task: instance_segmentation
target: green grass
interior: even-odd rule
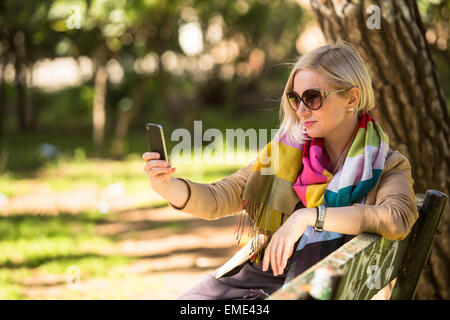
[[[32,274],[46,274],[65,275],[71,266],[75,266],[80,269],[84,279],[98,277],[108,278],[120,276],[116,269],[129,264],[134,259],[124,256],[110,255],[100,253],[111,248],[114,244],[114,238],[95,235],[96,226],[106,222],[110,219],[99,213],[93,212],[85,212],[78,214],[61,214],[52,216],[46,215],[22,214],[0,217],[0,299],[24,299],[28,297],[23,293],[23,281]]]
[[[0,299],[4,300],[7,299],[13,300],[22,299],[28,298],[22,292],[20,282],[19,284],[20,279],[23,279],[30,275],[30,271],[25,268],[17,269],[13,271],[9,270],[5,268],[0,268]]]
[[[20,195],[27,194],[31,192],[31,185],[25,181],[18,175],[11,172],[7,172],[0,175],[0,193],[1,193],[9,197]]]

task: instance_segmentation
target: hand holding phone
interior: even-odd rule
[[[150,152],[145,152],[142,157],[146,163],[144,170],[150,178],[152,186],[155,191],[164,189],[170,179],[172,174],[177,169],[170,167],[170,160],[167,155],[167,153],[162,126],[158,124],[146,123],[146,130]]]
[[[186,183],[176,178],[172,178],[172,174],[175,172],[176,168],[170,166],[170,160],[168,157],[162,126],[158,124],[147,123],[146,128],[150,152],[146,152],[142,155],[143,159],[146,163],[144,170],[149,177],[153,190],[162,196],[170,203],[177,207],[182,207],[188,199],[189,195],[189,188]]]

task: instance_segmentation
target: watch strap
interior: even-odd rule
[[[322,232],[323,230],[325,214],[326,209],[323,203],[317,207],[316,208],[317,215],[316,222],[314,226],[314,230],[317,232]]]

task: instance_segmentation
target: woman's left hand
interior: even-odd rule
[[[273,235],[268,245],[265,250],[263,262],[263,271],[267,271],[270,263],[273,271],[274,276],[282,274],[287,263],[288,258],[292,255],[296,241],[302,236],[308,225],[306,212],[311,213],[310,209],[299,209],[292,214],[280,227]]]

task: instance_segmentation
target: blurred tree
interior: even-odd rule
[[[157,87],[162,99],[158,102],[164,110],[165,119],[173,123],[180,122],[180,125],[191,125],[197,111],[204,108],[229,109],[238,117],[245,110],[253,111],[261,107],[261,103],[267,93],[267,84],[279,85],[279,79],[270,68],[272,64],[297,53],[295,45],[299,31],[306,20],[300,7],[293,1],[214,1],[196,0],[194,1],[155,1],[150,9],[141,11],[144,17],[130,27],[126,32],[133,36],[134,44],[122,57],[133,57],[139,75],[126,74],[127,80],[136,81],[136,87],[131,90],[131,104],[121,104],[128,107],[119,111],[125,116],[118,117],[113,144],[113,153],[118,157],[123,150],[123,143],[128,127],[141,109],[140,103],[147,103],[147,107],[154,105],[154,101],[146,101],[144,91]]]
[[[380,119],[391,140],[391,148],[400,150],[411,162],[415,191],[424,193],[428,189],[435,189],[450,194],[450,118],[448,108],[436,65],[425,36],[425,31],[416,1],[403,0],[393,1],[327,1],[311,0],[311,5],[325,35],[328,40],[344,39],[354,44],[368,64],[371,72],[377,105],[374,110],[376,117]],[[449,279],[450,261],[449,230],[450,216],[447,212],[440,225],[441,235],[436,238],[431,254],[421,278],[416,297],[420,299],[450,299],[450,283]]]
[[[174,87],[159,72],[161,68],[159,56],[171,48],[177,47],[174,29],[166,29],[170,26],[175,27],[180,8],[177,1],[168,2],[164,1],[134,1],[131,15],[134,17],[134,23],[129,26],[122,37],[124,43],[121,57],[125,70],[125,80],[123,84],[125,96],[118,102],[118,112],[111,149],[113,157],[121,157],[125,150],[124,145],[130,126],[143,107],[150,108],[158,104],[156,96],[163,95],[164,91],[155,90],[158,86],[161,90],[165,85]],[[155,98],[151,101],[147,100],[150,94]],[[143,121],[138,125],[143,129]]]
[[[205,0],[173,1],[151,0],[53,0],[37,2],[26,2],[7,0],[0,2],[1,61],[2,68],[16,68],[15,95],[17,127],[21,129],[35,127],[38,120],[38,114],[45,106],[34,108],[28,86],[33,65],[42,58],[69,57],[89,57],[93,64],[93,78],[90,83],[94,88],[92,100],[92,133],[94,143],[99,151],[105,149],[105,132],[109,120],[115,120],[114,128],[113,153],[119,156],[123,151],[123,143],[127,133],[137,115],[158,109],[163,110],[169,121],[181,121],[183,126],[191,122],[196,116],[196,111],[205,108],[229,109],[236,117],[246,110],[251,111],[259,109],[269,86],[280,88],[279,79],[285,77],[285,70],[273,68],[273,64],[296,54],[296,40],[303,24],[307,19],[295,1],[266,0],[238,1]],[[123,96],[115,100],[107,99],[113,81],[111,70],[123,68],[123,77],[113,85],[115,92],[122,92]],[[0,111],[0,130],[6,113],[5,109],[12,101],[2,104]],[[0,93],[0,99],[5,99],[5,85],[2,77]],[[116,117],[109,116],[107,110],[118,110]]]
[[[92,108],[92,119],[93,141],[98,153],[103,154],[105,147],[106,100],[108,80],[107,63],[113,58],[119,56],[122,45],[120,39],[128,26],[134,23],[132,15],[128,15],[127,6],[131,1],[123,0],[117,1],[107,0],[103,1],[99,0],[88,1],[84,0],[57,0],[52,2],[48,17],[52,29],[65,34],[64,38],[56,49],[60,55],[67,55],[75,57],[84,56],[90,57],[94,64],[94,94]]]
[[[50,4],[49,2],[28,2],[25,4],[17,1],[9,0],[5,0],[0,3],[0,46],[1,60],[3,71],[5,71],[8,65],[13,67],[15,78],[14,80],[17,127],[21,130],[27,130],[36,126],[36,110],[32,100],[32,93],[29,91],[27,78],[31,75],[30,71],[34,62],[40,58],[50,58],[54,56],[54,47],[60,38],[57,34],[48,28],[48,23],[46,17]],[[2,71],[2,79],[0,83],[2,87],[0,97],[1,95],[4,102],[0,108],[0,137],[4,129],[5,116],[8,114],[7,110],[9,103],[5,96],[5,73]]]

